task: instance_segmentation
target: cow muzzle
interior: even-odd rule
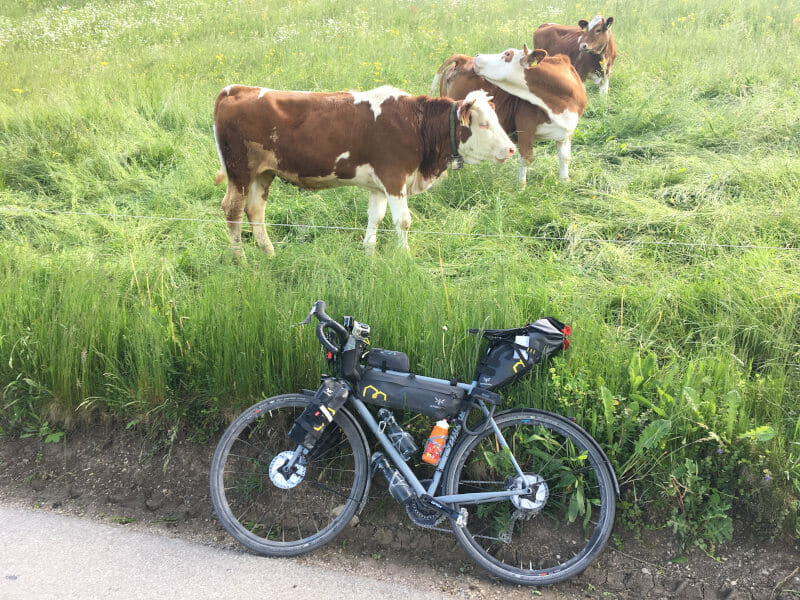
[[[496,162],[499,164],[512,157],[515,153],[516,149],[512,146],[506,149],[505,152],[500,154],[496,156]]]

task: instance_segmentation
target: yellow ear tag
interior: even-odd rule
[[[464,126],[468,126],[469,124],[469,111],[466,111],[464,114],[460,115],[460,123]]]

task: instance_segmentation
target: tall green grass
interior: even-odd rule
[[[573,416],[605,447],[625,488],[624,519],[632,523],[642,514],[701,544],[726,540],[732,506],[773,528],[797,534],[800,496],[800,218],[800,79],[790,58],[800,51],[800,3],[674,1],[655,5],[499,2],[338,3],[319,0],[296,2],[117,1],[51,2],[33,0],[4,8],[0,20],[0,369],[2,434],[77,427],[105,418],[162,432],[182,427],[207,440],[238,410],[263,396],[313,386],[324,364],[311,328],[294,327],[315,299],[326,299],[333,315],[351,314],[373,325],[373,344],[407,351],[415,372],[470,380],[483,347],[467,328],[513,326],[549,314],[573,325],[572,348],[508,392],[508,405],[538,406]],[[362,254],[367,195],[354,187],[307,193],[276,181],[267,210],[269,229],[278,253],[269,261],[250,245],[245,263],[232,264],[220,204],[224,187],[212,185],[218,161],[210,128],[214,95],[229,82],[310,90],[366,89],[388,83],[415,93],[426,93],[440,61],[455,52],[494,52],[528,43],[541,22],[575,23],[599,10],[613,17],[619,52],[607,98],[588,83],[589,105],[574,136],[571,182],[558,182],[553,144],[539,144],[524,192],[515,186],[516,164],[469,166],[412,200],[411,253],[397,252],[393,232],[380,232],[376,257]]]

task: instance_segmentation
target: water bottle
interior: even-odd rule
[[[380,408],[378,414],[381,419],[382,430],[390,440],[395,448],[401,455],[406,462],[419,450],[411,434],[403,430],[396,421],[392,412],[384,408]]]
[[[425,450],[422,456],[423,461],[433,465],[437,465],[441,457],[441,453],[443,450],[449,434],[449,425],[447,421],[443,419],[436,423],[427,442]]]
[[[414,498],[415,494],[403,475],[396,469],[392,467],[384,454],[380,452],[377,452],[372,455],[373,475],[376,470],[380,470],[386,479],[388,484],[388,489],[393,498],[400,504],[404,504]]]

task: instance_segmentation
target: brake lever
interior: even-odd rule
[[[306,318],[297,325],[297,326],[301,326],[307,324],[311,322],[313,316],[315,316],[316,308],[316,304],[314,304]]]

